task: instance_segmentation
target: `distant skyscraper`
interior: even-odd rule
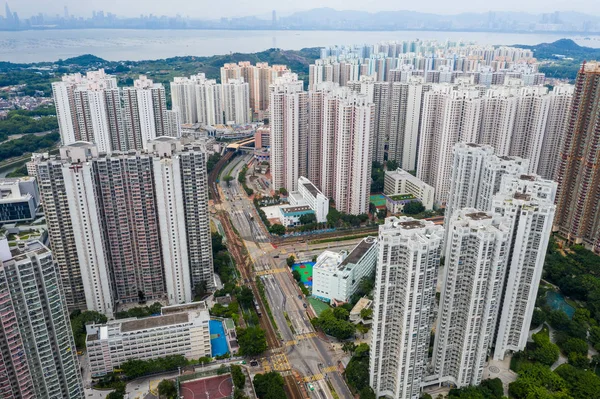
[[[451,384],[458,387],[477,385],[481,382],[484,368],[495,334],[506,270],[506,261],[511,236],[509,225],[505,219],[491,212],[482,212],[472,208],[463,208],[453,213],[447,229],[444,273],[433,353],[433,361],[434,371],[439,383]]]
[[[174,134],[168,130],[166,101],[164,87],[160,84],[156,84],[142,75],[134,82],[134,86],[122,89],[118,87],[114,76],[106,75],[103,70],[89,72],[84,77],[79,74],[65,75],[60,82],[54,82],[52,85],[62,143],[68,145],[78,141],[85,141],[95,143],[101,152],[124,151],[132,149],[142,149],[147,141],[157,137]]]
[[[277,26],[277,21],[276,10],[272,10],[272,26],[275,27]]]
[[[252,118],[250,107],[249,86],[242,78],[240,79],[230,79],[225,83],[221,83],[222,91],[222,99],[225,122],[229,124],[243,124],[251,122]]]
[[[521,175],[507,174],[502,177],[500,192],[492,199],[492,211],[505,217],[508,221],[511,237],[507,262],[505,285],[495,346],[494,359],[503,359],[509,351],[515,352],[523,350],[527,342],[530,324],[535,304],[555,212],[554,200],[556,195],[557,183],[543,179],[535,175]]]
[[[67,308],[56,268],[51,252],[39,242],[33,242],[10,248],[5,239],[0,241],[0,256],[3,263],[0,267],[0,289],[2,320],[0,324],[0,344],[2,355],[0,359],[0,368],[5,372],[0,375],[0,390],[3,398],[21,398],[80,399],[84,396],[82,382]]]
[[[274,82],[271,86],[270,99],[271,114],[270,119],[271,162],[272,188],[276,190],[283,188],[289,191],[296,191],[298,178],[308,175],[308,94],[303,88],[303,82],[297,79],[297,74],[288,73]]]
[[[422,221],[406,217],[396,218],[391,216],[379,229],[379,256],[376,273],[373,323],[370,356],[370,384],[375,392],[376,397],[384,396],[399,399],[419,399],[421,383],[425,373],[427,354],[433,318],[437,277],[444,229],[430,221]]]
[[[447,200],[451,182],[452,148],[457,142],[476,142],[479,126],[482,103],[479,90],[472,86],[463,86],[443,85],[433,85],[432,90],[424,94],[423,111],[420,132],[419,157],[417,168],[417,177],[435,188],[435,202],[439,205],[445,205]]]
[[[576,80],[571,110],[564,139],[564,144],[560,156],[560,163],[556,175],[559,186],[557,217],[555,222],[561,233],[574,243],[582,243],[600,254],[600,203],[598,199],[600,195],[600,171],[597,145],[600,140],[600,131],[597,126],[600,120],[598,113],[600,106],[600,62],[590,62],[582,65]]]

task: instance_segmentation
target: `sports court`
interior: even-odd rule
[[[384,208],[386,207],[386,199],[384,195],[382,194],[376,194],[370,196],[370,203],[373,203],[374,205],[377,209]]]
[[[233,386],[232,379],[230,374],[206,378],[198,380],[183,382],[180,385],[180,394],[183,399],[219,399],[232,397],[233,391]]]
[[[313,267],[315,264],[315,262],[304,262],[300,263],[297,263],[292,266],[292,270],[296,270],[300,273],[301,281],[304,285],[308,287],[312,287],[313,283],[312,278],[313,280]]]
[[[210,338],[211,344],[211,354],[213,357],[220,356],[225,354],[229,351],[222,321],[216,320],[210,320],[209,323]]]

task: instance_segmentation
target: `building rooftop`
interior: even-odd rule
[[[394,195],[388,196],[389,199],[393,201],[403,201],[416,199],[416,197],[414,195],[410,194],[397,194],[399,195]]]
[[[474,220],[480,220],[487,219],[491,219],[491,216],[484,212],[476,212],[472,213],[466,214],[466,216]]]
[[[363,297],[359,299],[359,300],[355,305],[350,312],[350,314],[360,314],[361,310],[366,308],[370,308],[372,301],[366,297]]]
[[[415,221],[411,221],[399,222],[398,224],[399,226],[405,229],[414,229],[424,227],[424,223],[418,220],[413,220]]]
[[[303,183],[304,187],[308,190],[311,195],[315,197],[320,193],[318,189],[310,182],[305,182],[307,183]]]
[[[305,214],[314,213],[314,211],[308,206],[292,206],[288,207],[281,207],[280,209],[281,213],[285,216],[297,216]]]
[[[141,318],[136,320],[126,321],[121,324],[121,332],[128,332],[171,325],[185,323],[189,321],[189,317],[188,313],[176,313],[160,316]]]
[[[529,194],[521,193],[518,192],[514,194],[514,197],[515,199],[528,201],[532,198],[531,197]]]
[[[342,270],[350,264],[356,264],[364,255],[376,242],[376,237],[366,237],[356,245],[344,260],[340,264],[338,269]]]
[[[536,180],[536,176],[534,175],[521,175],[520,178],[521,180],[534,181]]]

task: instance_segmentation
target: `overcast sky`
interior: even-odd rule
[[[178,14],[195,18],[210,19],[224,17],[255,15],[267,13],[274,9],[281,15],[289,14],[290,12],[320,7],[329,7],[341,10],[358,10],[372,12],[390,10],[408,10],[444,14],[454,14],[463,12],[518,11],[535,13],[559,11],[579,11],[600,16],[600,0],[505,0],[492,2],[468,0],[429,0],[425,2],[400,2],[396,0],[304,0],[300,2],[296,0],[226,0],[222,1],[206,0],[50,0],[11,0],[8,4],[24,18],[41,12],[48,14],[63,14],[63,7],[67,6],[70,14],[81,16],[91,16],[93,10],[102,10],[122,16],[137,16],[141,14],[172,15]]]

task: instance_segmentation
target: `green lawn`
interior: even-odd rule
[[[314,309],[318,317],[324,310],[332,308],[329,305],[322,301],[312,297],[308,297],[308,300]]]

